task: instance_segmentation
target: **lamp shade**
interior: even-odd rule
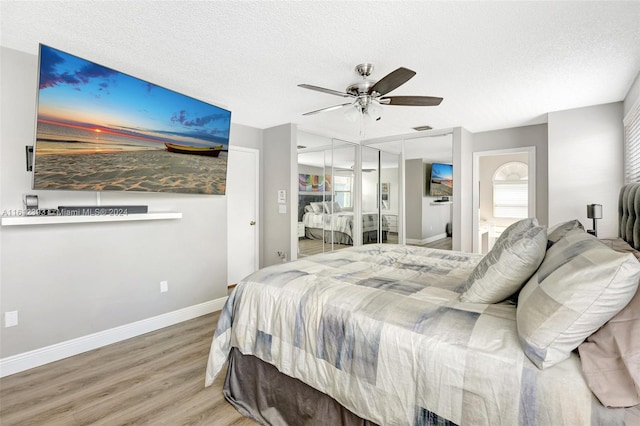
[[[590,219],[601,219],[602,217],[602,205],[598,204],[591,204],[587,205],[587,217]]]

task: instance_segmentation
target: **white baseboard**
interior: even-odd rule
[[[207,314],[221,310],[228,297],[217,299],[135,322],[52,345],[23,353],[0,359],[0,378],[82,353],[166,327]]]
[[[447,237],[447,233],[443,233],[424,239],[420,240],[414,239],[406,239],[406,243],[409,244],[422,245],[430,243]]]

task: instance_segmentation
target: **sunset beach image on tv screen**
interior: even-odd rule
[[[33,189],[170,192],[224,195],[225,189],[231,112],[226,110],[41,44]]]
[[[431,171],[430,192],[430,196],[453,196],[453,170],[452,165],[446,164],[433,163]]]

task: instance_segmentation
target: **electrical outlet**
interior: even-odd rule
[[[160,284],[160,291],[161,293],[169,291],[168,290],[168,281],[161,281]]]
[[[5,327],[10,327],[19,325],[18,324],[18,311],[11,311],[9,312],[5,312]]]

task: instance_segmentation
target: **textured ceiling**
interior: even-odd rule
[[[341,91],[358,79],[353,67],[364,61],[376,65],[371,78],[378,79],[401,66],[415,70],[418,75],[390,94],[440,96],[445,100],[437,107],[384,106],[382,120],[365,125],[365,139],[407,133],[415,126],[430,125],[435,129],[462,126],[474,132],[546,122],[546,112],[623,100],[640,69],[640,2],[446,2],[280,1],[258,2],[236,1],[143,1],[109,2],[99,1],[15,2],[3,0],[0,4],[1,22],[0,45],[36,55],[40,42],[231,110],[232,121],[262,129],[293,121],[302,129],[352,140],[360,140],[360,124],[346,121],[343,109],[306,117],[300,114],[343,102],[342,98],[297,87],[301,82]]]

